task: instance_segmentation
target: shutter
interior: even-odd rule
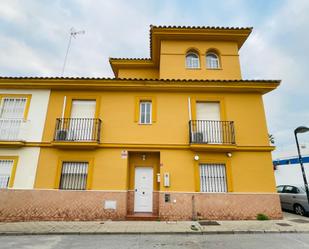
[[[220,103],[218,102],[197,102],[196,105],[196,120],[211,120],[220,121]]]
[[[71,118],[93,118],[95,117],[96,101],[94,100],[73,100],[72,103],[71,114]]]

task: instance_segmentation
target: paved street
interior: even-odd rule
[[[53,235],[31,236],[0,236],[0,249],[7,249],[11,248],[18,249],[60,249],[64,248],[85,249],[99,248],[108,249],[123,249],[127,248],[134,249],[155,249],[164,248],[173,249],[175,248],[180,249],[184,248],[193,249],[203,248],[212,249],[219,249],[223,248],[236,249],[256,249],[260,248],[265,249],[300,249],[309,248],[309,234],[245,234],[241,235]]]

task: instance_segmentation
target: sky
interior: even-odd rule
[[[70,29],[85,30],[85,34],[73,38],[69,52],[64,76],[113,77],[108,60],[109,57],[149,57],[149,28],[150,24],[157,25],[214,26],[253,27],[253,32],[240,50],[240,57],[243,79],[281,79],[282,83],[278,89],[265,95],[264,100],[269,133],[274,135],[276,148],[273,154],[274,158],[282,157],[288,154],[296,154],[295,142],[293,130],[300,125],[309,125],[309,86],[307,74],[309,70],[309,0],[303,0],[178,0],[34,0],[0,0],[0,76],[60,76],[68,43]],[[309,147],[309,132],[299,135],[300,143]]]

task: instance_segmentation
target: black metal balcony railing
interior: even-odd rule
[[[189,120],[189,131],[190,143],[199,144],[235,144],[235,140],[234,123],[233,121],[222,121],[202,120]]]
[[[77,141],[96,142],[100,142],[101,123],[101,119],[83,118],[56,118],[56,125],[54,137],[54,141]]]

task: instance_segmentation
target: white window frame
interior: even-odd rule
[[[141,102],[140,100],[139,107],[139,124],[144,124],[142,125],[146,124],[144,125],[152,124],[152,101],[148,100],[142,100]],[[147,122],[147,112],[146,110],[147,104],[150,104],[149,118],[149,122]],[[144,120],[142,120],[142,113],[143,115],[142,109],[142,105],[145,105],[145,109]]]
[[[226,165],[222,163],[201,163],[199,165],[200,187],[200,192],[215,193],[224,193],[228,192],[227,178]]]
[[[200,59],[198,54],[194,52],[188,52],[186,55],[185,60],[187,70],[188,69],[199,69],[200,67]],[[189,56],[193,56],[192,55],[197,57],[198,58],[193,57],[189,58]],[[188,63],[188,59],[192,60]],[[197,62],[197,65],[194,64]]]
[[[206,68],[209,69],[220,69],[220,62],[219,57],[216,53],[212,52],[208,52],[207,54],[206,52]],[[217,58],[216,59],[212,57],[208,57],[209,55],[213,55]],[[216,63],[216,67],[215,65]]]

